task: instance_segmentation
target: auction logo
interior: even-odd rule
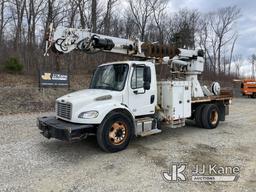
[[[190,173],[190,177],[187,176],[188,172],[187,167],[188,163],[173,163],[170,168],[170,170],[168,170],[162,171],[161,176],[162,174],[163,179],[168,182],[175,182],[186,181],[189,177],[191,181],[196,182],[228,182],[237,181],[239,178],[240,168],[237,166],[219,166],[216,164],[204,165],[206,164],[200,165],[195,165]]]
[[[41,75],[42,79],[45,80],[51,80],[51,73],[44,73],[44,75]]]
[[[175,163],[171,166],[170,170],[163,171],[162,174],[163,179],[168,182],[173,181],[186,181],[186,177],[184,172],[186,168],[187,164],[188,163]]]

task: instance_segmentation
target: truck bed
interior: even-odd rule
[[[222,90],[220,94],[220,95],[215,96],[217,95],[202,97],[196,97],[192,98],[192,103],[200,103],[209,102],[220,101],[229,102],[230,99],[231,101],[233,97],[233,93],[232,90]]]

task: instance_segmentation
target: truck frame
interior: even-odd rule
[[[203,50],[193,50],[179,49],[166,45],[162,45],[154,43],[145,43],[141,42],[137,39],[125,39],[90,33],[88,30],[60,27],[55,30],[50,29],[49,36],[46,46],[46,56],[50,48],[59,53],[68,53],[74,50],[82,51],[86,53],[95,53],[101,51],[127,55],[138,58],[136,60],[128,61],[124,61],[102,64],[98,66],[92,78],[89,89],[78,91],[61,97],[56,100],[56,116],[39,117],[37,121],[37,125],[43,135],[47,138],[54,138],[65,141],[71,141],[84,139],[89,135],[96,135],[100,148],[107,152],[117,152],[126,148],[131,140],[134,136],[145,136],[160,133],[162,126],[173,128],[184,127],[187,119],[191,119],[195,120],[197,126],[208,129],[213,129],[217,127],[220,121],[224,121],[229,112],[229,105],[232,99],[232,95],[228,92],[221,91],[219,83],[214,82],[209,89],[205,86],[201,86],[198,80],[198,76],[203,72],[204,65]],[[170,75],[166,78],[158,80],[157,76],[156,67],[166,66]]]

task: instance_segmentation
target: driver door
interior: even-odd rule
[[[155,108],[155,102],[156,96],[154,95],[154,91],[152,90],[152,86],[147,90],[144,89],[144,76],[145,70],[143,69],[147,66],[143,65],[134,65],[132,71],[132,75],[130,80],[129,91],[129,107],[136,117],[137,116],[141,116],[145,115],[154,114]],[[151,74],[151,69],[149,71]]]

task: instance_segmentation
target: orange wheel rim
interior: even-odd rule
[[[216,111],[212,111],[211,114],[210,119],[212,124],[215,125],[218,121],[218,112]]]
[[[114,122],[111,127],[109,131],[109,142],[110,140],[111,144],[116,145],[120,145],[124,143],[128,136],[128,130],[127,126],[124,122],[118,121],[116,122]]]

